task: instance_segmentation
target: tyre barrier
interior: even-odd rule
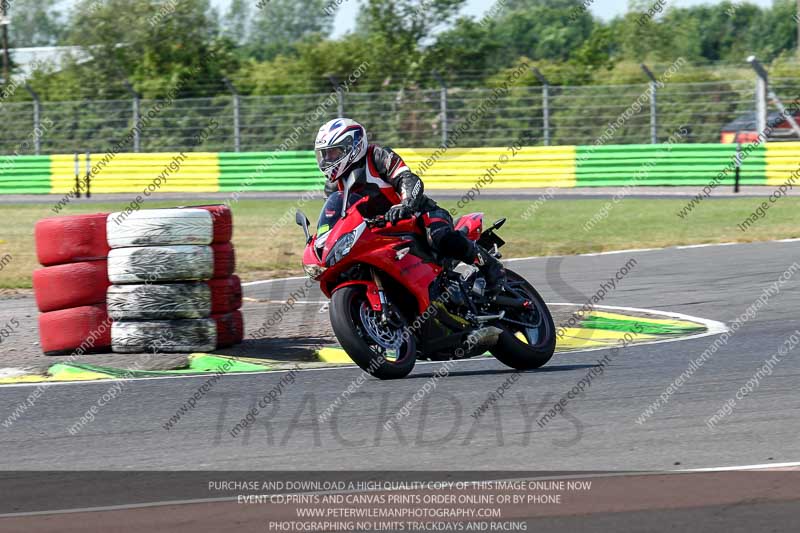
[[[213,279],[226,278],[232,276],[235,270],[235,252],[232,244],[230,243],[212,244],[213,256]]]
[[[233,232],[233,225],[232,212],[229,207],[222,205],[208,205],[206,206],[194,206],[194,208],[207,210],[211,214],[213,222],[213,243],[218,244],[229,242],[232,240]]]
[[[37,256],[38,262],[44,266],[53,266],[67,263],[91,261],[105,259],[108,254],[109,248],[106,235],[106,226],[107,212],[98,214],[66,216],[43,219],[37,222],[34,229]]]
[[[110,249],[106,236],[107,213],[63,216],[44,219],[37,222],[34,230],[37,259],[43,267],[34,271],[32,276],[35,297],[40,314],[38,319],[41,349],[47,355],[55,355],[93,353],[108,351],[111,345],[110,331],[111,323],[105,303],[107,288],[110,284],[107,271],[107,257]]]
[[[37,256],[44,267],[33,272],[33,283],[38,307],[42,313],[39,319],[42,349],[47,355],[108,350],[121,353],[134,353],[156,349],[162,352],[212,351],[218,345],[227,347],[242,342],[243,333],[241,280],[235,275],[235,253],[232,243],[233,223],[231,210],[223,204],[174,208],[141,210],[134,212],[56,217],[39,221],[35,228]],[[104,325],[100,334],[95,330]]]
[[[146,321],[113,321],[111,331],[111,339],[112,351],[116,353],[129,353],[152,352],[170,353],[201,352],[213,350],[217,345],[217,326],[214,320],[207,318],[201,319],[189,319]]]
[[[108,216],[107,223],[107,234],[108,244],[112,248],[181,245],[211,245],[214,235],[212,216],[209,210],[188,208],[184,209],[175,208],[173,209],[155,209],[143,210],[126,215],[125,213],[113,213]]]
[[[110,250],[108,258],[108,272],[110,281],[115,284],[132,284],[186,281],[197,281],[211,279],[215,271],[214,256],[211,246],[187,245],[174,245],[170,246],[155,246],[118,248]]]
[[[109,278],[113,285],[108,288],[107,298],[109,314],[114,322],[112,333],[112,351],[126,353],[156,349],[163,352],[203,351],[213,349],[221,337],[226,347],[242,341],[238,333],[244,327],[234,316],[218,320],[211,319],[212,313],[222,314],[232,312],[241,306],[241,282],[233,274],[235,267],[235,254],[230,239],[232,235],[232,215],[228,206],[208,206],[142,210],[124,218],[118,213],[109,214],[107,230],[110,247],[108,266]]]
[[[107,266],[107,260],[98,261],[70,263],[40,268],[34,271],[32,278],[35,297],[38,309],[42,312],[47,312],[96,304],[103,304],[106,300],[106,290],[109,285]]]
[[[78,354],[107,352],[112,344],[112,323],[106,311],[106,306],[102,304],[77,307],[66,309],[41,313],[38,320],[41,345],[44,355],[64,355],[72,353]]]
[[[211,319],[215,321],[217,328],[217,346],[221,348],[228,347],[241,343],[243,341],[244,331],[243,317],[241,312],[237,310],[229,313],[211,315]]]
[[[211,314],[221,314],[230,312],[239,309],[242,305],[242,289],[241,282],[238,276],[234,275],[230,277],[221,279],[212,279],[207,282],[211,291]]]
[[[125,285],[113,285],[108,288],[107,297],[107,304],[109,316],[114,320],[129,320],[133,319],[148,320],[207,318],[211,312],[211,289],[207,283],[202,282],[186,283]]]

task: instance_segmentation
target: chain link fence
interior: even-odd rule
[[[537,145],[595,144],[613,124],[613,134],[605,138],[602,144],[661,143],[680,127],[689,130],[685,142],[717,143],[726,123],[756,114],[755,81],[738,80],[694,83],[669,83],[658,89],[652,106],[647,84],[595,86],[553,86],[515,87],[493,101],[491,89],[405,90],[375,93],[334,93],[276,96],[240,96],[235,94],[168,101],[140,100],[101,100],[0,103],[0,154],[12,154],[104,152],[128,137],[137,117],[148,117],[136,139],[122,145],[123,151],[161,152],[170,151],[257,151],[281,149],[310,150],[318,126],[342,112],[366,125],[373,140],[388,146],[433,147],[441,145],[450,133],[459,130],[457,147],[504,146],[522,137]],[[772,89],[785,102],[797,100],[800,78],[770,80]],[[220,127],[200,146],[192,140],[214,119]],[[475,113],[483,105],[485,113]],[[629,108],[633,111],[621,122]]]

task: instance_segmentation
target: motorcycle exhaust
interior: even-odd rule
[[[426,345],[426,349],[431,352],[442,351],[452,351],[461,348],[465,354],[472,353],[476,348],[489,349],[496,345],[503,330],[493,326],[488,326],[467,332],[452,334],[443,338],[437,339]]]
[[[486,349],[490,348],[496,345],[503,330],[493,326],[488,326],[475,330],[467,336],[466,342],[470,349],[477,347],[482,347]]]

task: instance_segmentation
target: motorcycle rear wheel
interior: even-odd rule
[[[372,311],[364,288],[360,286],[347,286],[337,290],[332,294],[329,312],[332,328],[341,345],[353,361],[364,371],[382,380],[397,379],[407,376],[413,370],[416,360],[416,340],[412,334],[402,335],[406,328],[396,328],[378,323],[378,312]]]
[[[536,328],[526,328],[501,321],[495,324],[503,330],[496,345],[489,350],[493,356],[506,365],[517,370],[527,370],[539,368],[550,360],[554,352],[556,344],[556,338],[554,322],[552,316],[543,299],[531,284],[521,276],[507,269],[507,278],[515,296],[526,298],[532,302],[531,316],[540,325]],[[531,317],[516,317],[525,321],[531,320]]]

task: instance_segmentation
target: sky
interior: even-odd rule
[[[358,0],[343,0],[336,18],[336,25],[332,36],[337,37],[353,29],[358,6]],[[628,0],[594,0],[589,9],[596,16],[604,20],[608,20],[625,12],[628,4]],[[468,0],[464,9],[463,14],[479,18],[494,4],[496,0]],[[686,6],[702,4],[718,4],[724,0],[667,0],[667,5]],[[211,0],[212,4],[218,8],[221,13],[226,12],[231,0]],[[764,7],[772,5],[772,0],[743,0],[747,3],[755,4]],[[75,0],[61,0],[68,5]],[[736,4],[740,0],[731,0]],[[654,5],[656,0],[651,0]]]
[[[334,37],[344,34],[353,28],[358,6],[358,0],[344,0],[337,15],[335,29],[333,33]],[[595,0],[589,8],[592,13],[601,19],[608,20],[625,12],[628,4],[627,0]],[[494,4],[494,0],[468,0],[463,14],[478,18]],[[667,5],[686,6],[701,4],[718,4],[723,0],[667,0]],[[230,0],[212,0],[213,4],[220,8],[221,13],[226,10]],[[766,7],[772,5],[772,0],[748,0],[746,2]]]

